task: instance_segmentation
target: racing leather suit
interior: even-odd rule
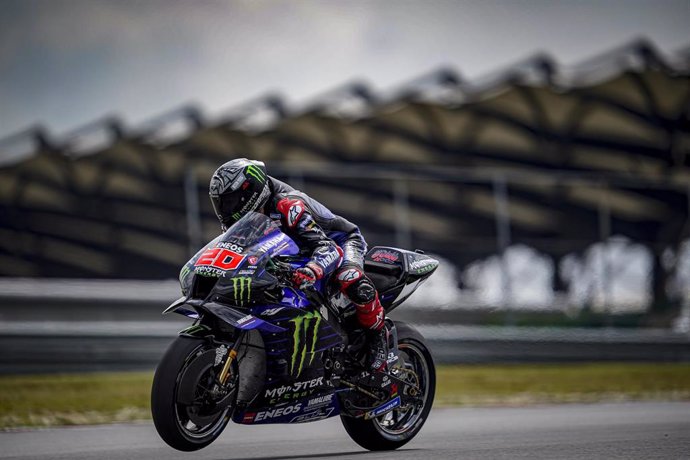
[[[295,240],[300,247],[308,249],[311,253],[311,260],[308,265],[313,270],[318,278],[327,277],[333,273],[342,293],[355,305],[357,320],[362,327],[375,331],[380,331],[384,324],[384,311],[379,301],[375,286],[363,271],[363,262],[367,249],[367,245],[357,226],[342,217],[335,215],[323,205],[303,192],[296,190],[287,184],[269,176],[269,186],[272,193],[264,209],[265,213],[271,218],[280,221],[285,232]]]

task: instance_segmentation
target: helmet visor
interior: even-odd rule
[[[211,200],[214,211],[223,225],[228,227],[237,221],[231,216],[240,210],[240,198],[239,194],[226,194],[228,195],[211,196]]]

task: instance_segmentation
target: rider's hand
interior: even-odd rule
[[[304,289],[313,286],[317,280],[321,277],[322,271],[319,267],[315,267],[311,264],[307,264],[307,266],[298,269],[293,272],[292,280],[295,285],[301,289]]]
[[[303,267],[294,271],[293,274],[292,280],[295,285],[301,289],[313,286],[316,281],[316,276],[313,270],[307,267]]]

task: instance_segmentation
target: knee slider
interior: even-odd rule
[[[346,289],[346,293],[350,300],[359,305],[367,304],[373,301],[376,295],[376,289],[372,282],[365,275]]]

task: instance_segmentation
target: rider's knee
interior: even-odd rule
[[[353,303],[361,305],[370,303],[376,298],[376,288],[372,282],[361,269],[354,267],[343,267],[337,272],[336,277],[341,289]]]

